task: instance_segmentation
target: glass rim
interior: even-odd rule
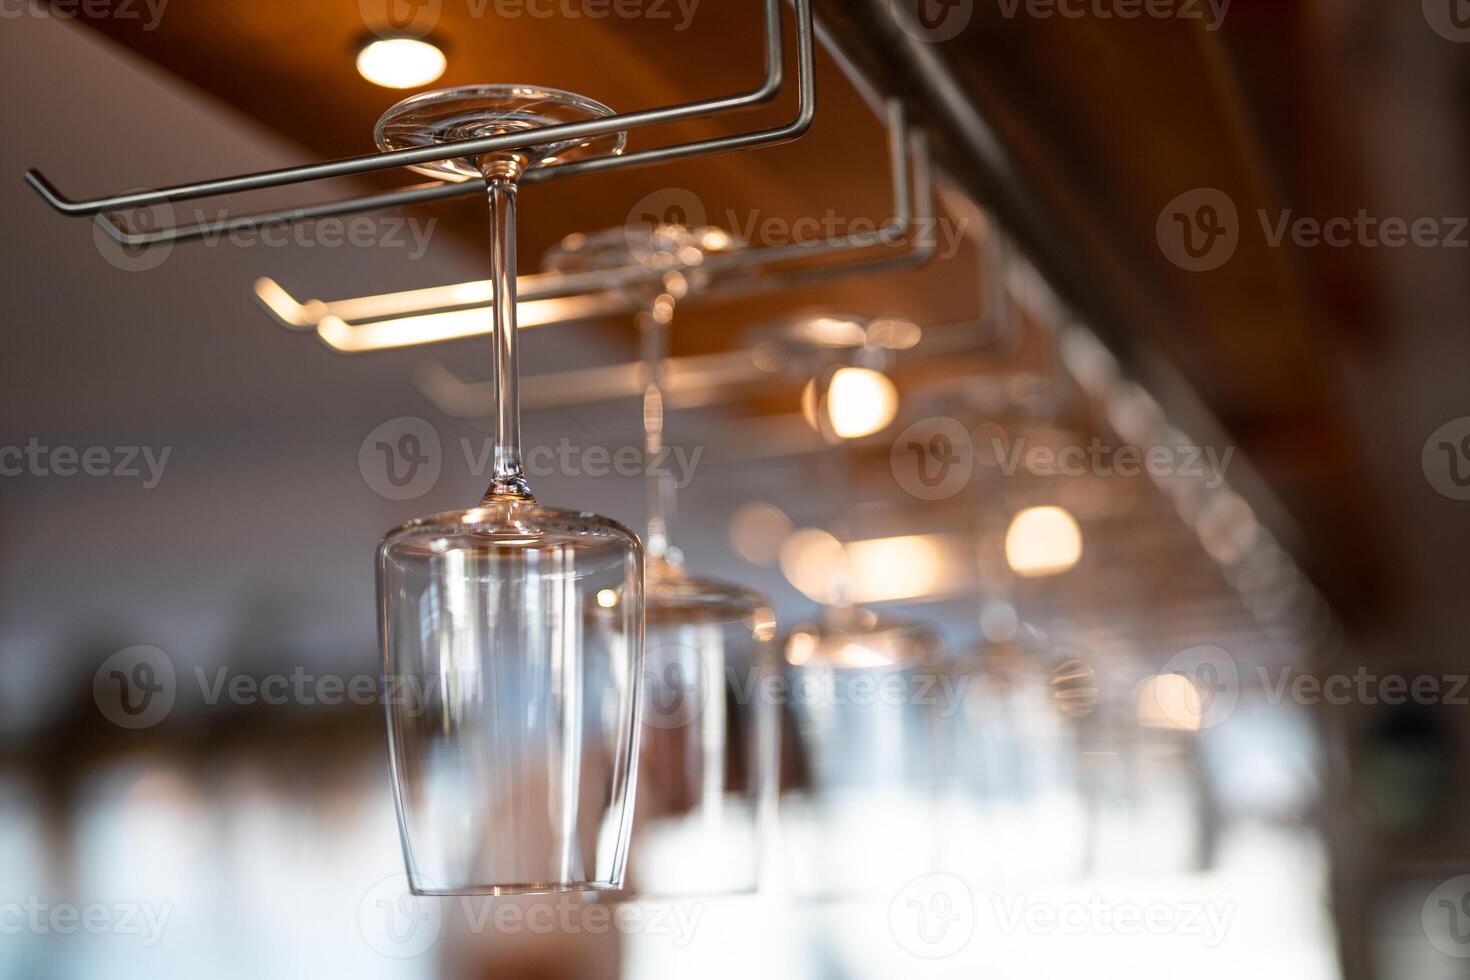
[[[488,513],[489,507],[482,504],[473,507],[440,512],[411,519],[392,528],[382,536],[382,545],[416,534],[447,534],[471,532],[475,529],[487,526],[490,522],[468,519],[478,513]],[[534,500],[508,501],[510,506],[524,508],[534,516],[573,520],[626,538],[641,545],[641,539],[629,527],[618,521],[592,512],[549,507]]]

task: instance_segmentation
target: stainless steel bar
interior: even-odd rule
[[[425,288],[344,300],[298,302],[269,277],[263,277],[256,282],[255,293],[262,305],[285,326],[295,329],[314,327],[325,316],[334,316],[347,322],[489,307],[493,291],[488,280]],[[521,303],[619,291],[626,286],[653,280],[654,276],[640,266],[620,270],[567,274],[529,274],[517,277],[517,293]]]
[[[766,77],[761,86],[747,93],[612,116],[604,119],[559,125],[421,148],[387,152],[81,201],[69,200],[37,168],[26,171],[26,181],[58,212],[79,217],[173,201],[187,200],[350,175],[534,145],[546,141],[596,136],[665,124],[763,104],[772,100],[782,88],[784,51],[780,0],[764,0],[766,27]],[[799,63],[811,68],[811,0],[792,0],[802,41]],[[627,165],[677,158],[664,155],[680,147],[668,147],[623,157],[634,161]],[[790,126],[764,132],[780,133]],[[810,114],[810,105],[797,121]],[[809,77],[803,90],[812,87]]]
[[[892,99],[887,108],[895,216],[883,226],[895,233],[827,242],[744,250],[708,257],[708,268],[717,272],[737,270],[751,273],[712,287],[708,294],[727,295],[746,290],[752,282],[762,292],[768,287],[753,277],[772,265],[791,260],[829,257],[885,247],[881,258],[848,266],[816,269],[771,277],[771,286],[801,285],[852,269],[873,270],[911,267],[930,259],[934,243],[919,236],[903,255],[888,254],[888,248],[910,235],[917,212],[919,222],[932,221],[933,185],[926,135],[909,132],[902,104]],[[297,303],[274,280],[258,281],[256,292],[264,307],[288,328],[310,327],[328,314],[347,322],[486,305],[491,301],[488,283],[464,283],[340,301]],[[655,279],[661,274],[637,266],[622,269],[572,275],[532,274],[520,277],[517,288],[523,300],[549,299],[611,289]]]
[[[270,281],[257,282],[256,295],[264,307],[290,329],[317,326],[318,334],[335,349],[351,353],[383,348],[382,341],[364,341],[359,347],[346,340],[360,331],[381,333],[390,322],[382,318],[418,314],[425,322],[455,311],[482,309],[491,306],[488,283],[469,283],[331,303],[298,304]],[[925,238],[921,230],[904,252],[893,255],[889,244],[832,245],[827,243],[802,248],[798,254],[784,253],[781,260],[870,252],[874,258],[777,273],[769,271],[776,262],[760,262],[738,270],[739,274],[689,296],[691,303],[714,297],[788,289],[861,273],[890,272],[922,265],[933,256],[934,238]],[[617,296],[618,289],[596,293],[620,282],[635,282],[649,273],[637,266],[625,269],[575,276],[527,276],[526,298]],[[922,206],[899,205],[908,226],[932,220],[934,193],[926,136],[916,131],[906,140],[912,163],[902,170],[913,181],[907,195]],[[423,333],[417,341],[402,331],[394,331],[389,346],[404,346],[469,336],[458,322],[453,328]],[[592,312],[580,305],[546,319],[522,306],[522,323],[570,322],[587,318]],[[425,294],[446,293],[443,303],[431,312],[423,306]],[[756,255],[775,250],[757,249],[750,252]]]
[[[671,407],[684,409],[726,402],[750,385],[768,382],[780,375],[782,369],[761,366],[749,349],[723,353],[669,359],[667,386]],[[638,397],[643,393],[641,361],[526,376],[522,386],[522,406],[530,410],[556,409]],[[495,400],[491,381],[468,381],[438,361],[428,361],[416,371],[417,388],[444,414],[456,418],[483,418],[493,413]],[[925,326],[921,342],[904,356],[925,358],[958,354],[984,346],[984,338],[977,337],[968,323]]]
[[[920,134],[910,134],[902,101],[890,98],[885,106],[889,127],[889,148],[895,215],[870,235],[848,237],[838,240],[777,246],[710,257],[709,268],[716,270],[731,267],[765,268],[778,262],[845,253],[903,241],[912,229],[916,198],[932,196],[926,139]],[[916,180],[915,175],[921,168],[924,180]]]

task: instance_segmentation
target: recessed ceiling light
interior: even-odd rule
[[[374,40],[363,47],[357,56],[356,65],[360,74],[371,83],[388,88],[405,89],[426,85],[438,79],[447,68],[447,59],[443,51],[428,41],[412,38],[387,38]]]

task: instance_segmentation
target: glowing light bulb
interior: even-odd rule
[[[1036,577],[1059,574],[1073,568],[1081,558],[1083,544],[1080,528],[1071,514],[1061,507],[1043,506],[1024,509],[1013,518],[1005,536],[1005,551],[1007,562],[1016,574],[1023,577]]]
[[[826,412],[833,434],[842,439],[855,439],[881,431],[891,423],[897,414],[899,399],[897,388],[887,376],[873,369],[857,367],[842,367],[834,373],[828,386],[825,399]],[[818,429],[816,414],[818,402],[815,382],[810,382],[803,394],[803,413],[809,424]]]
[[[396,89],[414,88],[433,82],[443,74],[447,66],[447,59],[443,51],[427,41],[411,38],[388,38],[375,40],[363,47],[357,56],[356,67],[363,78],[379,86]]]
[[[1204,714],[1204,700],[1199,689],[1191,679],[1178,673],[1152,676],[1141,685],[1136,714],[1142,727],[1197,733],[1201,728]]]

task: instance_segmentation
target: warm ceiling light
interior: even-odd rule
[[[962,573],[952,564],[953,543],[941,535],[919,535],[854,541],[844,544],[823,529],[806,528],[787,535],[779,550],[779,565],[789,582],[806,596],[820,603],[871,603],[935,597],[948,593]]]
[[[1137,708],[1138,723],[1143,727],[1186,732],[1196,732],[1201,730],[1204,712],[1204,702],[1199,689],[1191,678],[1178,674],[1165,674],[1151,677],[1141,685]]]
[[[360,74],[368,81],[385,88],[406,89],[426,85],[438,79],[447,68],[447,60],[443,51],[427,41],[413,38],[376,39],[363,47],[357,56],[356,65]]]
[[[744,504],[731,519],[729,537],[734,550],[745,560],[759,566],[769,566],[778,562],[782,541],[793,531],[793,525],[789,517],[775,505],[761,501]]]
[[[855,586],[855,601],[866,603],[932,597],[948,592],[960,574],[949,562],[953,544],[940,535],[913,535],[851,542],[846,550]]]
[[[1005,537],[1005,551],[1007,562],[1016,574],[1025,577],[1037,577],[1062,573],[1074,567],[1080,559],[1082,552],[1082,537],[1080,527],[1070,513],[1061,507],[1045,506],[1023,509],[1012,520]]]
[[[789,582],[807,597],[818,603],[843,603],[850,593],[850,571],[845,548],[837,538],[822,529],[808,528],[791,533],[782,543],[779,550],[779,567]]]
[[[897,414],[899,399],[897,388],[886,375],[873,369],[857,367],[842,367],[833,374],[828,385],[825,399],[819,399],[824,404],[833,435],[842,439],[854,439],[880,432],[890,424]],[[816,414],[819,401],[815,381],[809,383],[803,393],[803,413],[809,424],[818,429]]]

